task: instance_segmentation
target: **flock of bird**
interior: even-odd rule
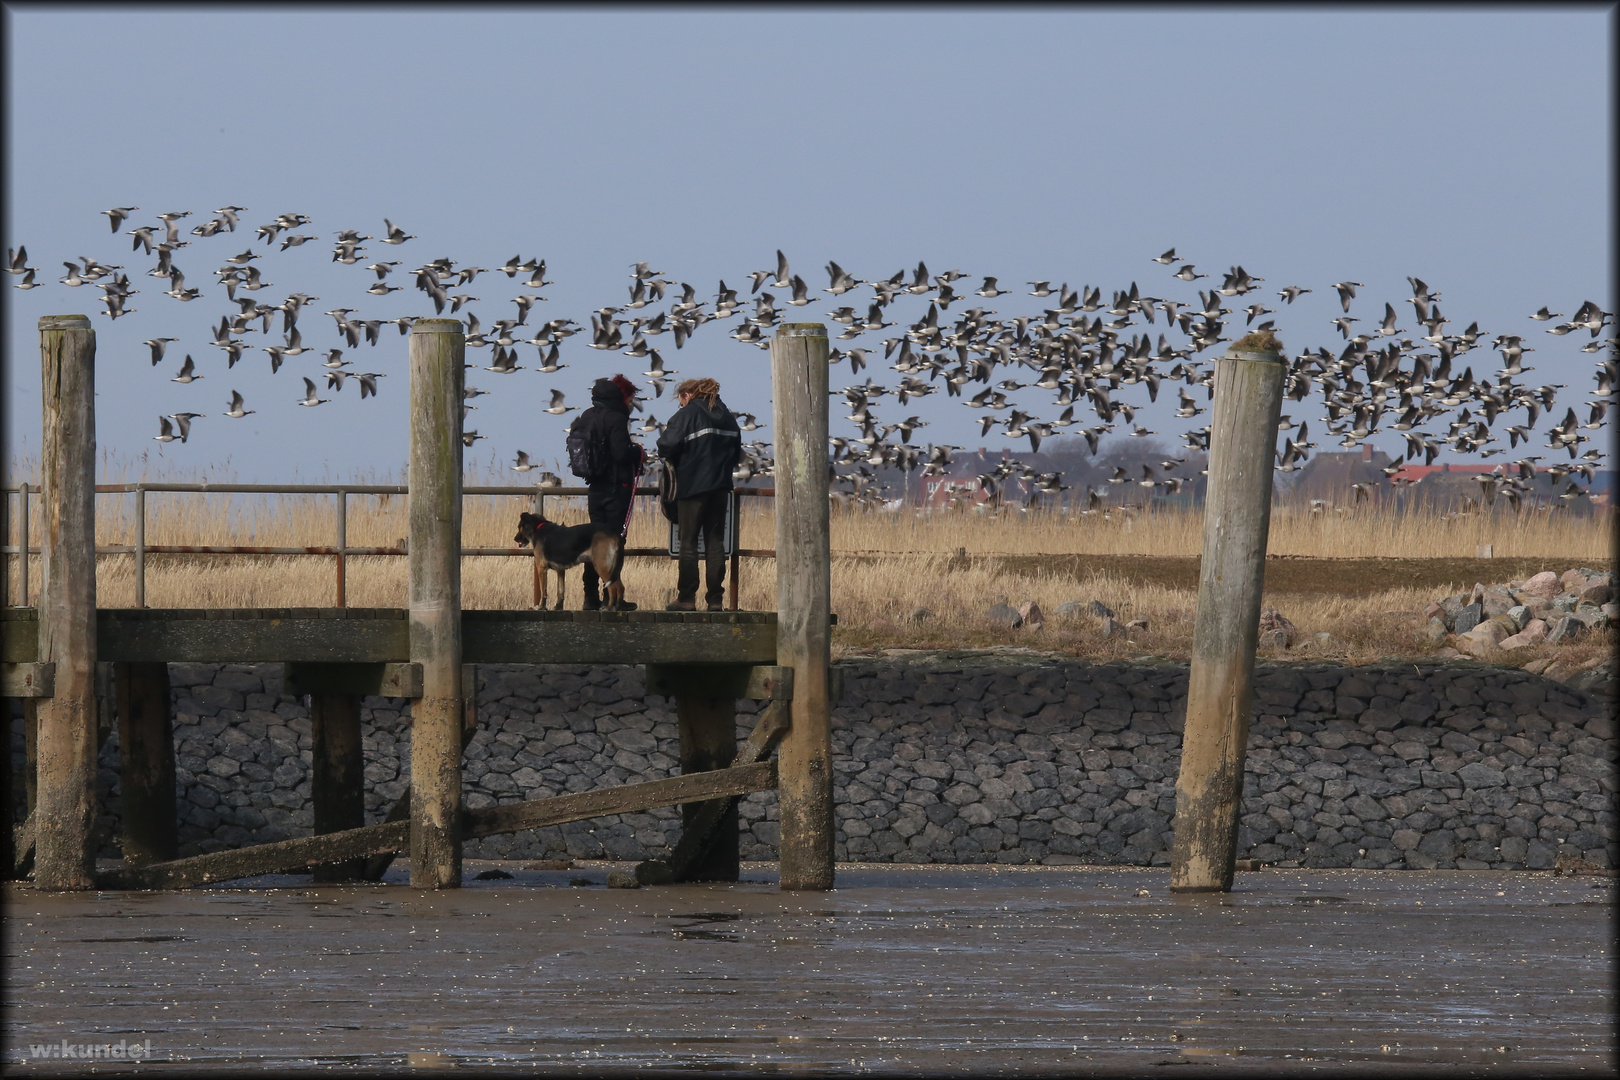
[[[1064,433],[1081,436],[1095,455],[1104,435],[1153,436],[1125,395],[1141,388],[1151,403],[1173,389],[1176,419],[1195,421],[1213,394],[1213,349],[1240,331],[1276,331],[1258,276],[1233,265],[1218,284],[1170,249],[1152,260],[1170,282],[1210,281],[1194,301],[1149,295],[1134,281],[1105,300],[1101,287],[1030,280],[1027,293],[953,269],[933,275],[924,263],[867,281],[829,261],[834,370],[848,363],[852,379],[882,359],[897,377],[838,388],[856,433],[830,439],[834,471],[854,499],[876,499],[881,469],[948,475],[960,445],[913,443],[913,434],[930,423],[916,415],[884,424],[874,410],[890,396],[899,406],[941,392],[978,412],[981,438],[997,428],[1037,453],[1044,440]],[[1291,402],[1321,401],[1324,435],[1348,448],[1389,427],[1405,440],[1405,459],[1431,462],[1444,450],[1487,458],[1529,445],[1539,417],[1554,415],[1558,384],[1528,385],[1524,336],[1500,333],[1487,341],[1495,360],[1470,360],[1489,337],[1476,323],[1450,333],[1437,290],[1410,276],[1412,294],[1361,329],[1351,311],[1361,282],[1333,283],[1343,315],[1331,321],[1341,341],[1296,353],[1287,359],[1286,393]],[[256,333],[273,372],[306,352],[325,356],[294,403],[317,408],[354,379],[361,399],[376,395],[385,372],[352,370],[360,345],[377,346],[388,324],[404,336],[418,316],[364,318],[351,306],[329,309],[339,344],[325,349],[305,344],[297,321],[304,307],[320,298],[296,291],[274,305],[257,298],[271,284],[256,264],[272,253],[318,241],[307,215],[288,212],[254,230],[258,245],[222,258],[214,274],[230,304],[207,343],[223,353],[227,373],[247,356]],[[661,353],[666,334],[679,351],[707,323],[729,324],[732,339],[766,349],[772,328],[793,310],[815,304],[817,293],[778,250],[775,268],[747,273],[748,293],[721,280],[712,300],[641,262],[632,265],[627,300],[591,312],[589,348],[642,361],[656,399],[676,374]],[[490,269],[436,257],[407,272],[437,316],[448,310],[465,321],[467,349],[489,351],[490,374],[557,373],[563,343],[586,328],[568,317],[529,323],[547,281],[545,260],[518,255]],[[1480,478],[1487,500],[1501,490],[1516,507],[1540,471],[1566,484],[1563,496],[1575,498],[1604,456],[1585,432],[1602,428],[1620,375],[1620,340],[1599,337],[1615,316],[1587,300],[1568,319],[1544,307],[1532,316],[1556,336],[1590,332],[1581,352],[1608,354],[1595,367],[1596,389],[1581,418],[1572,406],[1546,432],[1545,448],[1570,460],[1540,469],[1541,455],[1524,455]],[[163,295],[185,304],[204,296],[176,264],[186,212],[166,212],[125,231],[134,251],[157,257],[147,274],[171,283]],[[356,267],[369,297],[385,297],[406,287],[389,282],[403,262],[365,255],[367,242],[396,247],[417,238],[386,218],[379,238],[346,228],[333,236],[332,262]],[[59,281],[67,287],[95,284],[111,321],[133,313],[134,288],[123,267],[81,256]],[[976,478],[991,495],[1023,488],[1030,503],[1068,491],[1061,475],[1009,458]],[[1315,447],[1308,424],[1283,417],[1275,468],[1286,473],[1300,468]],[[1117,472],[1109,481],[1173,495],[1188,480],[1185,458],[1168,458],[1139,478]],[[467,290],[503,276],[521,291],[504,316],[484,324],[469,305],[484,302]],[[188,232],[199,241],[234,233],[246,208],[226,205]],[[180,411],[160,417],[159,442],[187,441],[201,412]],[[771,445],[753,440],[736,472],[739,482],[771,472]],[[6,268],[24,290],[41,286],[24,246],[8,251]],[[985,304],[1021,294],[1042,301],[1028,312],[1002,316]],[[1053,410],[1044,418],[1020,406],[1019,390],[1046,391]],[[1180,435],[1188,451],[1208,451],[1210,428],[1189,426]],[[1087,488],[1071,499],[1086,513],[1107,505],[1107,491]],[[171,381],[186,386],[205,378],[189,351]],[[140,210],[130,205],[103,211],[115,236]],[[153,367],[163,363],[175,336],[145,340]],[[560,418],[575,410],[559,389],[539,411]],[[256,413],[233,388],[224,416],[237,419]],[[1290,284],[1274,293],[1285,307],[1313,289]],[[663,427],[650,412],[635,430],[652,434]],[[898,312],[914,297],[921,316],[904,322]],[[527,452],[518,449],[514,471],[534,469]],[[744,432],[759,428],[753,414],[739,414]],[[465,410],[486,391],[467,386]],[[467,447],[486,437],[471,428],[462,435]],[[1399,486],[1402,461],[1385,470]]]

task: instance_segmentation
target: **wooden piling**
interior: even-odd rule
[[[413,326],[410,338],[409,579],[410,659],[422,666],[423,696],[412,704],[412,791],[410,845],[412,887],[425,889],[454,888],[461,885],[460,801],[463,712],[461,681],[462,649],[460,567],[462,507],[462,417],[465,339],[461,322],[451,319],[420,319]]]
[[[96,699],[96,610],[94,508],[95,431],[94,388],[95,334],[86,315],[59,315],[40,318],[43,418],[41,473],[44,516],[38,660],[55,664],[55,693],[38,706],[35,887],[48,890],[83,890],[94,886],[94,853],[91,836],[96,812],[95,786],[98,709]]]
[[[1269,523],[1274,455],[1286,365],[1279,349],[1275,352],[1229,352],[1216,367],[1202,556],[1182,754],[1177,786],[1170,888],[1177,892],[1230,891],[1233,881]]]
[[[323,835],[364,827],[364,788],[361,713],[361,699],[355,695],[340,693],[311,693],[313,833]],[[342,862],[316,865],[313,878],[318,882],[354,880],[363,876],[366,859],[359,858]]]
[[[826,890],[834,885],[834,837],[829,688],[830,644],[830,546],[828,493],[828,342],[824,324],[782,324],[771,342],[775,452],[775,509],[778,627],[777,665],[794,669],[791,724],[779,748],[780,885],[783,890]]]
[[[736,700],[730,697],[714,697],[692,693],[678,693],[675,698],[680,742],[680,765],[682,775],[728,768],[737,756],[736,719]],[[725,809],[709,829],[704,852],[685,870],[684,881],[735,881],[739,880],[740,832],[738,807],[729,801]],[[683,830],[694,830],[705,815],[706,803],[689,803],[682,806]]]
[[[171,711],[171,689],[167,662],[113,664],[120,754],[120,785],[122,809],[122,855],[128,868],[177,858],[177,810],[175,758]]]

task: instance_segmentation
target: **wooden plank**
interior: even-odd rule
[[[1253,689],[1253,677],[1268,536],[1276,433],[1287,366],[1282,351],[1238,352],[1235,348],[1218,362],[1215,374],[1201,572],[1189,678],[1183,751],[1178,772],[1171,864],[1171,889],[1180,892],[1230,891],[1233,882]]]
[[[410,663],[325,663],[289,662],[285,664],[283,679],[284,692],[296,696],[308,694],[345,694],[357,697],[374,696],[389,698],[416,698],[421,696],[422,678],[421,665]]]
[[[293,661],[297,662],[398,663],[409,662],[409,626],[403,618],[322,619],[314,608],[310,617],[257,617],[256,611],[243,618],[211,619],[180,612],[161,612],[171,618],[135,617],[125,610],[103,610],[98,619],[98,648],[103,659],[118,662],[258,663]]]
[[[463,837],[469,839],[609,815],[626,813],[771,789],[776,786],[776,765],[768,761],[746,766],[671,777],[664,779],[468,811],[463,815]]]
[[[410,821],[397,821],[317,836],[299,838],[112,871],[98,876],[97,887],[108,889],[175,889],[272,873],[291,872],[323,864],[398,850],[409,843]]]
[[[776,626],[765,621],[725,625],[707,621],[673,623],[645,622],[552,624],[502,618],[506,613],[468,611],[463,624],[464,656],[468,662],[513,664],[524,663],[625,663],[662,664],[707,663],[768,664],[776,661]]]
[[[52,696],[54,689],[55,665],[51,663],[27,662],[0,664],[0,696],[11,698],[44,698]]]
[[[0,625],[4,625],[0,637],[0,662],[9,664],[38,662],[37,608],[6,608],[0,610]]]
[[[755,665],[688,664],[671,665],[647,664],[644,675],[646,693],[672,697],[682,694],[702,692],[711,696],[758,700],[769,700],[778,696],[784,676],[791,685],[792,670],[771,664]]]

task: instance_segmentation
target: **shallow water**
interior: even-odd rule
[[[472,881],[490,863],[468,862],[463,891],[423,895],[400,885],[310,887],[306,878],[278,877],[194,892],[46,895],[6,886],[4,1056],[8,1071],[82,1071],[85,1063],[28,1057],[31,1044],[151,1042],[153,1060],[197,1068],[516,1066],[588,1074],[647,1066],[706,1072],[1122,1072],[1175,1063],[1295,1071],[1301,1063],[1388,1072],[1464,1064],[1523,1073],[1614,1067],[1613,880],[1519,872],[1270,870],[1240,874],[1230,896],[1170,896],[1165,869],[841,866],[835,892],[787,895],[775,889],[774,864],[745,864],[742,884],[606,890],[607,863],[563,871],[526,871],[507,863],[512,879]]]

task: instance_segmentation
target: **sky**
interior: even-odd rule
[[[644,361],[588,347],[591,311],[627,301],[632,264],[643,261],[712,304],[720,278],[747,300],[750,271],[774,268],[778,248],[814,290],[803,308],[767,284],[788,321],[819,321],[847,302],[864,311],[872,290],[828,296],[829,259],[868,282],[926,262],[932,274],[959,268],[964,292],[995,275],[1008,295],[966,301],[1012,316],[1049,307],[1023,283],[1044,280],[1192,301],[1234,264],[1266,280],[1258,292],[1231,300],[1227,334],[1243,331],[1241,307],[1261,299],[1289,351],[1342,347],[1334,282],[1363,282],[1351,312],[1370,333],[1391,301],[1411,327],[1409,274],[1439,293],[1452,327],[1524,336],[1529,384],[1563,384],[1556,414],[1590,396],[1599,356],[1579,351],[1587,331],[1552,337],[1529,315],[1544,305],[1569,316],[1588,298],[1613,312],[1612,8],[807,8],[803,9],[6,7],[6,247],[24,244],[41,288],[5,278],[5,450],[9,469],[39,449],[38,317],[89,313],[97,332],[98,446],[114,472],[263,482],[397,476],[406,457],[406,338],[387,325],[379,345],[348,349],[325,310],[346,306],[369,318],[434,314],[409,271],[435,257],[492,269],[513,256],[544,258],[552,285],[535,291],[490,269],[462,289],[484,326],[516,314],[511,297],[539,292],[528,326],[567,316],[586,330],[561,344],[562,371],[536,374],[536,349],[520,346],[518,373],[468,372],[483,391],[466,423],[483,437],[466,456],[503,471],[519,448],[543,463],[562,458],[567,415],[545,415],[553,388],[584,407],[592,379],[623,371],[645,387]],[[317,297],[297,323],[311,349],[272,374],[262,346],[281,339],[280,319],[232,369],[210,339],[230,304],[213,271],[244,250],[259,254],[267,304],[298,290]],[[715,376],[729,405],[756,414],[769,441],[769,353],[727,337],[734,321],[706,324],[679,350],[668,334],[650,340],[677,377]],[[913,441],[1025,450],[1028,441],[980,431],[979,412],[939,393],[907,403],[873,402],[879,420],[926,419]],[[185,209],[176,264],[200,298],[173,300],[125,231]],[[61,286],[65,261],[86,257],[127,267],[133,312],[109,320],[96,285]],[[325,390],[319,361],[332,346],[383,378],[377,398]],[[316,240],[284,252],[255,240],[254,227],[296,211]],[[1134,387],[1140,422],[1169,437],[1208,418],[1180,422]],[[200,412],[187,443],[155,443],[161,413]],[[236,232],[195,238],[189,230],[225,205],[244,206]],[[346,228],[373,235],[352,267],[331,262],[333,237]],[[1171,247],[1211,280],[1183,283],[1151,258]],[[881,360],[856,376],[837,368],[832,387],[900,379]],[[1057,415],[1050,392],[1026,388],[1013,400],[1043,420]],[[376,260],[399,260],[389,297],[367,295]],[[304,376],[314,376],[328,404],[299,409]],[[928,301],[908,296],[887,317],[919,319]],[[253,415],[224,418],[229,391],[240,390]],[[140,207],[113,235],[102,209]],[[417,238],[383,246],[385,216]],[[176,337],[156,368],[144,339]],[[668,391],[644,405],[660,421],[672,411]],[[1287,283],[1313,290],[1288,306],[1275,293]],[[832,432],[857,435],[836,398]],[[170,382],[189,353],[201,380]],[[1500,359],[1483,349],[1468,357],[1482,373]],[[1396,454],[1404,444],[1387,430],[1371,441]],[[854,343],[879,351],[891,328]]]

